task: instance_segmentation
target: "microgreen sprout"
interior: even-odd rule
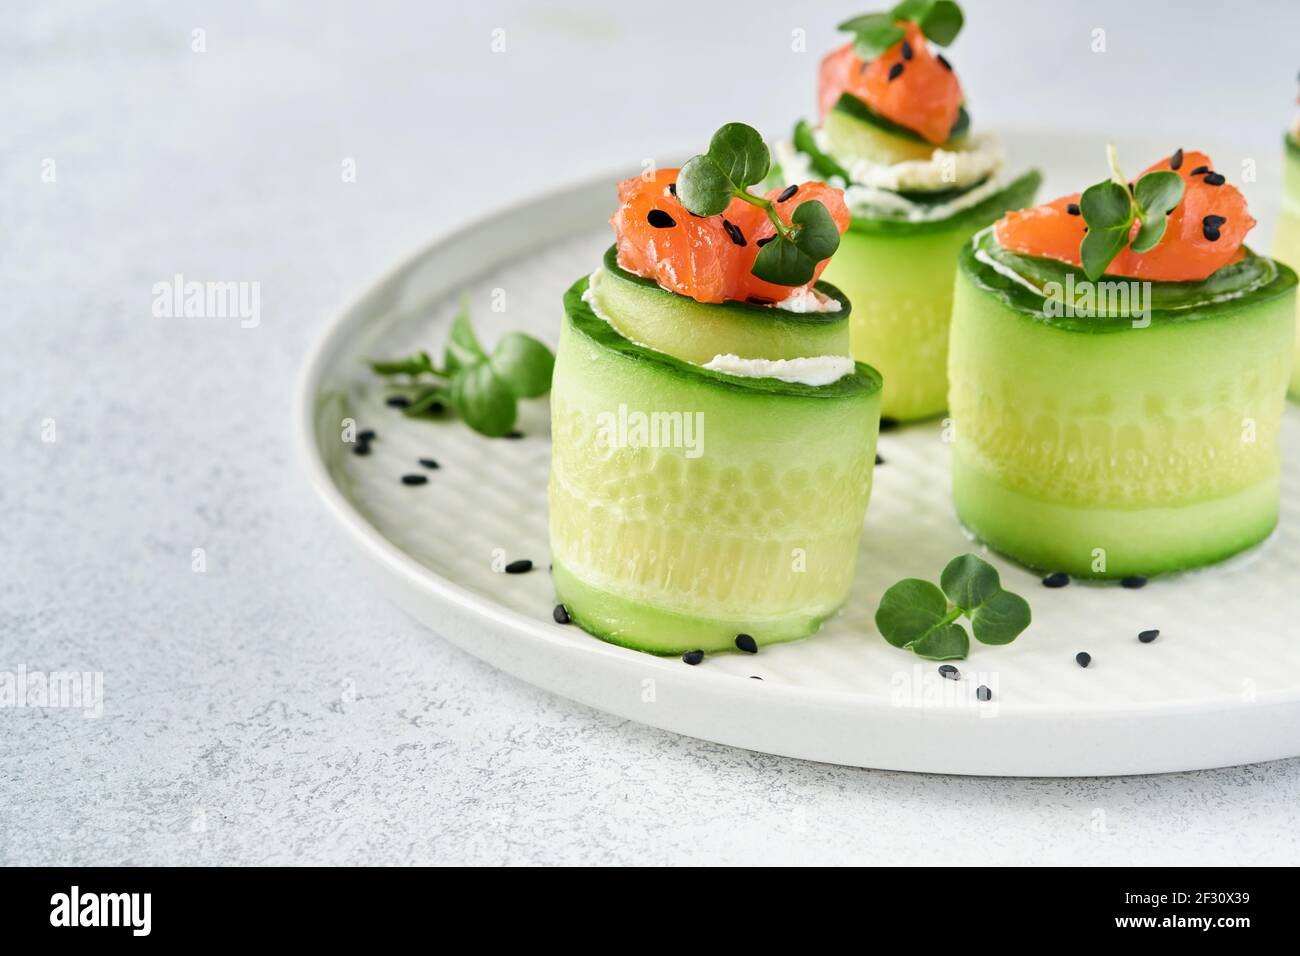
[[[855,34],[854,51],[861,60],[868,61],[878,58],[905,36],[904,28],[898,24],[901,20],[916,23],[928,40],[940,46],[949,46],[963,27],[964,19],[960,7],[952,0],[903,0],[887,12],[859,15],[839,25],[838,30]]]
[[[1160,170],[1145,174],[1130,187],[1119,168],[1115,146],[1107,145],[1107,154],[1112,177],[1089,187],[1080,195],[1079,208],[1088,229],[1080,247],[1081,262],[1088,278],[1094,281],[1102,276],[1112,261],[1127,245],[1134,253],[1143,254],[1155,247],[1163,237],[1167,227],[1167,217],[1184,197],[1184,182],[1176,172]],[[1139,224],[1137,230],[1132,230],[1135,222]]]

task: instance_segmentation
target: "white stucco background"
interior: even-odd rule
[[[0,395],[0,671],[71,669],[104,672],[104,716],[91,720],[71,710],[0,709],[0,863],[1203,863],[1300,861],[1300,761],[1126,780],[1019,780],[928,777],[811,764],[700,743],[599,714],[495,672],[406,619],[360,576],[297,471],[290,440],[292,384],[303,354],[339,304],[420,243],[507,201],[654,155],[690,150],[727,118],[779,130],[812,108],[816,58],[855,3],[501,3],[11,3],[0,9]],[[1201,130],[1274,149],[1294,101],[1300,10],[1294,3],[971,2],[967,30],[952,51],[978,124],[1157,132],[1190,147]],[[175,275],[260,282],[261,323],[153,317],[151,286]],[[808,53],[791,52],[794,29],[808,30]],[[207,573],[191,572],[192,549],[206,549]],[[490,52],[495,28],[506,30],[506,53]],[[1091,51],[1096,28],[1106,30],[1106,53]],[[340,177],[344,160],[356,160],[356,183]],[[193,51],[193,30],[205,30],[206,52]]]

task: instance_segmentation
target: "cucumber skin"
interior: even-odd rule
[[[1284,199],[1277,223],[1273,251],[1274,257],[1286,263],[1295,269],[1300,270],[1300,148],[1288,134],[1285,138],[1285,149],[1283,175]],[[1300,401],[1300,335],[1298,335],[1292,376],[1288,393],[1293,400]],[[1297,311],[1297,323],[1300,324],[1300,307]]]
[[[1032,204],[1041,176],[1032,170],[980,203],[943,221],[914,223],[896,220],[855,218],[825,272],[824,279],[843,291],[855,305],[849,322],[853,357],[880,370],[884,380],[881,415],[899,421],[919,420],[939,415],[947,406],[948,339],[953,300],[953,280],[960,251],[971,236],[1009,211]]]
[[[760,645],[806,637],[843,603],[849,590],[872,477],[879,412],[879,376],[867,367],[828,391],[764,380],[732,380],[633,345],[609,330],[603,342],[587,333],[593,322],[605,326],[581,299],[585,278],[568,292],[551,396],[553,448],[549,496],[552,553],[557,594],[574,621],[600,639],[657,654],[733,650],[736,633],[750,633]],[[598,415],[615,412],[621,402],[631,410],[704,412],[703,454],[688,459],[684,449],[608,448],[597,443]],[[793,572],[790,552],[799,547],[806,555],[806,571]]]
[[[978,282],[969,248],[963,254],[956,288],[950,360],[954,498],[961,523],[991,547],[1032,568],[1094,578],[1156,575],[1216,562],[1265,540],[1277,524],[1279,501],[1280,452],[1278,437],[1295,331],[1295,276],[1286,271],[1278,281],[1283,289],[1208,308],[1204,319],[1153,322],[1149,328],[1085,332],[1067,329],[1013,308]],[[1255,442],[1243,441],[1246,419],[1254,421]],[[1105,568],[1093,570],[1096,548],[1105,549]]]
[[[849,301],[837,288],[819,281],[817,290],[842,302],[839,312],[796,314],[771,307],[739,302],[715,304],[701,303],[665,289],[652,280],[630,274],[617,265],[617,247],[612,245],[605,254],[602,271],[593,276],[592,288],[600,314],[608,317],[623,336],[692,363],[704,364],[721,354],[735,354],[743,358],[789,359],[825,355],[849,355]]]

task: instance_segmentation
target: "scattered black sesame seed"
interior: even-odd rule
[[[885,463],[885,459],[877,452],[875,456],[875,465],[882,465]]]
[[[742,633],[737,635],[735,639],[735,644],[738,649],[744,652],[752,654],[757,653],[758,646],[755,640],[751,635]]]
[[[943,664],[938,667],[938,672],[944,679],[956,680],[960,680],[960,671],[956,666],[949,664]]]
[[[518,559],[507,564],[504,569],[505,573],[510,574],[520,574],[530,572],[533,568],[533,562],[529,559]]]
[[[948,60],[941,54],[936,54],[937,61],[947,70],[951,72],[953,68]]]
[[[395,408],[405,408],[410,406],[411,402],[407,396],[401,395],[394,395],[386,399],[386,405]]]
[[[977,689],[976,695],[978,700],[988,702],[992,697],[992,691],[985,685],[980,685]]]
[[[776,238],[775,234],[759,239],[755,243],[757,247],[762,247]]]
[[[1127,576],[1121,580],[1121,586],[1127,589],[1136,589],[1144,587],[1147,582],[1147,578],[1139,575]]]
[[[564,604],[557,604],[553,610],[553,619],[557,624],[566,625],[571,623],[571,619]]]
[[[428,480],[427,476],[420,474],[406,474],[401,477],[401,482],[406,485],[411,486],[425,485]]]
[[[750,679],[758,680],[762,681],[764,679],[761,677],[756,675],[752,675],[751,674]]]
[[[1177,170],[1181,168],[1184,160],[1184,153],[1181,147],[1175,151],[1170,160],[1170,170]]]
[[[1091,655],[1087,652],[1082,651],[1075,655],[1075,660],[1078,665],[1083,668],[1087,668],[1092,660]]]
[[[359,442],[353,446],[352,451],[353,454],[359,456],[366,456],[370,454],[371,450],[370,444],[367,442]]]
[[[658,209],[652,209],[647,216],[647,220],[650,225],[655,228],[670,228],[676,225],[675,221],[668,213]]]
[[[513,430],[502,437],[511,440],[518,440],[524,438],[525,436],[523,432],[517,430]]]
[[[1067,213],[1072,216],[1079,216],[1081,213],[1079,205],[1076,203],[1068,203],[1066,209]]]
[[[367,429],[360,432],[357,436],[358,441],[365,443],[369,443],[377,438],[376,432],[372,429]]]
[[[1220,227],[1227,222],[1225,217],[1214,215],[1208,215],[1203,218],[1202,227],[1203,235],[1207,240],[1212,242],[1217,241],[1220,237]]]
[[[1068,573],[1062,572],[1054,572],[1042,578],[1042,584],[1048,588],[1061,588],[1066,586],[1070,583],[1071,579]]]
[[[728,220],[724,218],[722,222],[724,228],[732,242],[738,246],[745,247],[747,243],[740,228]]]
[[[1148,644],[1154,641],[1159,635],[1160,631],[1157,629],[1142,630],[1138,635],[1138,639],[1141,643]]]
[[[909,61],[913,59],[913,50],[909,42],[904,40],[901,46],[901,54],[904,60]]]
[[[701,650],[692,650],[682,654],[681,658],[685,664],[694,666],[702,662],[705,653]]]
[[[1191,171],[1189,175],[1194,176],[1201,175],[1210,172],[1210,167],[1203,165],[1195,168]]]
[[[895,430],[899,424],[898,420],[888,417],[881,417],[879,427],[881,432]]]
[[[673,197],[677,197],[676,182],[669,184],[668,188],[669,192]]]
[[[894,64],[890,69],[888,73],[888,80],[892,82],[902,75],[904,68],[904,64],[900,62]]]
[[[1221,186],[1226,182],[1226,178],[1222,174],[1215,172],[1210,172],[1205,175],[1203,179],[1204,183],[1211,186]]]
[[[439,462],[431,458],[419,458],[418,463],[422,466],[431,470],[435,470],[440,468]]]
[[[446,405],[441,401],[435,400],[429,404],[426,410],[428,414],[439,415],[446,411]]]
[[[795,196],[799,188],[796,184],[791,184],[784,189],[777,197],[776,202],[781,203],[787,201]]]

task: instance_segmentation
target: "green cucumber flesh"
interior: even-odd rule
[[[760,645],[807,636],[846,599],[872,478],[879,411],[880,375],[864,365],[831,385],[819,387],[715,373],[627,340],[594,313],[583,297],[589,280],[583,278],[568,291],[551,395],[553,448],[549,495],[552,553],[557,594],[575,622],[602,639],[658,654],[732,650],[737,633],[750,633]],[[644,424],[658,414],[662,427]]]
[[[940,144],[931,143],[913,131],[881,116],[854,95],[844,93],[825,117],[823,127],[836,156],[890,165],[907,160],[927,160],[939,148],[956,151],[963,149],[969,127],[969,116],[962,106],[947,142]]]
[[[719,355],[732,354],[745,358],[782,359],[828,355],[849,356],[849,300],[834,286],[820,281],[815,290],[839,302],[839,311],[796,313],[775,307],[744,302],[702,303],[662,288],[653,280],[632,274],[618,266],[616,246],[611,246],[604,255],[603,266],[592,278],[591,293],[597,313],[608,320],[625,338],[692,363],[703,365]]]
[[[1300,145],[1288,134],[1285,138],[1285,152],[1283,177],[1284,195],[1275,233],[1273,255],[1295,269],[1300,269]],[[1291,398],[1300,401],[1300,334],[1298,334],[1289,394]],[[1300,308],[1298,308],[1297,321],[1300,325]]]
[[[878,368],[885,379],[881,415],[903,422],[936,416],[947,407],[947,355],[953,284],[958,254],[971,235],[1012,209],[1031,204],[1039,182],[1038,174],[1031,171],[976,205],[943,220],[912,223],[895,220],[871,220],[856,216],[824,274],[856,304],[849,324],[853,356]]]
[[[1200,308],[1152,309],[1145,328],[1117,320],[1056,317],[1031,293],[975,257],[974,242],[962,252],[954,305],[949,369],[951,413],[954,427],[953,488],[959,519],[985,543],[1031,567],[1087,577],[1112,578],[1177,571],[1220,560],[1265,539],[1277,523],[1280,465],[1278,437],[1295,327],[1295,273],[1281,265],[1269,285],[1227,301],[1206,301]]]

